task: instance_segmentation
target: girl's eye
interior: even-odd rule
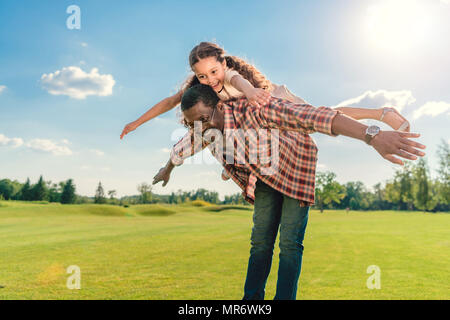
[[[203,79],[205,77],[202,75],[198,76],[197,75],[198,79]]]

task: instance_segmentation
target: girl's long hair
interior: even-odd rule
[[[256,88],[260,88],[271,91],[272,87],[271,82],[256,68],[242,59],[235,56],[225,56],[225,50],[216,44],[209,42],[202,42],[194,47],[190,53],[189,58],[189,62],[191,69],[201,59],[212,57],[216,57],[217,61],[221,63],[225,60],[227,67],[236,71],[252,84]],[[188,78],[182,88],[185,90],[195,85],[200,83],[196,76],[194,74]]]

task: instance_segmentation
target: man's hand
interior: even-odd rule
[[[226,171],[225,172],[225,168],[224,170],[223,168],[221,176],[222,180],[226,181],[230,179],[230,177]]]
[[[416,160],[418,156],[423,156],[426,154],[416,148],[425,149],[425,146],[409,139],[410,138],[417,138],[421,134],[396,131],[381,131],[371,140],[371,144],[374,148],[382,157],[391,162],[396,164],[403,165],[403,161],[395,156],[398,156],[410,160]]]
[[[153,181],[153,185],[161,181],[164,181],[162,185],[164,188],[170,179],[171,169],[166,166],[162,168],[161,168],[158,173],[154,176]]]

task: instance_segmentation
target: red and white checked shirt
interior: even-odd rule
[[[271,97],[269,104],[260,108],[249,105],[248,100],[244,98],[232,101],[228,101],[223,105],[224,117],[224,139],[218,139],[212,140],[201,136],[201,132],[196,133],[191,129],[173,148],[171,154],[171,162],[177,166],[182,164],[184,160],[208,146],[212,153],[224,167],[226,172],[243,191],[243,195],[248,202],[253,203],[255,198],[254,192],[256,180],[260,180],[276,190],[290,197],[300,200],[300,206],[309,206],[314,204],[315,182],[315,174],[317,158],[317,148],[313,140],[308,134],[318,132],[333,136],[331,126],[334,116],[339,112],[327,107],[320,107],[316,108],[307,104],[296,104],[283,99]],[[226,150],[222,153],[218,147],[221,141],[224,146],[228,146],[227,139],[234,143],[234,152],[230,152],[232,161],[228,160]]]

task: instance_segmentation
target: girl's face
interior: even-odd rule
[[[222,89],[224,84],[225,74],[226,61],[224,60],[221,64],[216,57],[207,57],[198,61],[192,68],[196,75],[200,83],[211,86],[216,92],[220,92]]]

